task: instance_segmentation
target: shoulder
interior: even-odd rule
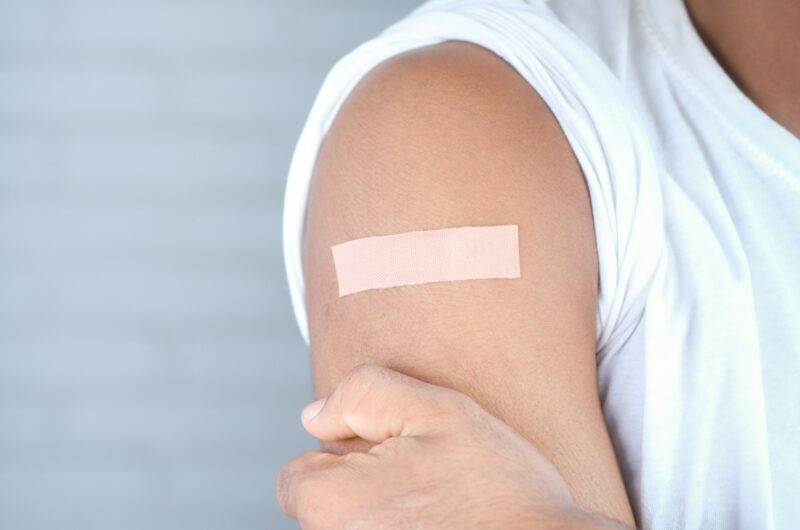
[[[401,316],[437,314],[431,326],[486,325],[490,320],[475,318],[480,307],[497,306],[496,319],[506,314],[505,303],[515,307],[520,317],[544,309],[559,322],[549,331],[569,343],[579,336],[591,353],[594,342],[598,268],[590,200],[579,165],[558,123],[538,94],[503,60],[484,48],[461,42],[446,42],[395,56],[374,68],[355,87],[340,109],[320,149],[310,188],[304,240],[304,269],[311,342],[323,351],[346,328]],[[338,243],[359,238],[439,228],[518,224],[522,278],[506,284],[453,282],[452,286],[429,286],[342,299],[336,297],[336,281],[330,248]],[[374,312],[378,306],[387,310],[385,315]],[[385,339],[389,332],[386,328],[378,334]],[[457,303],[460,309],[443,313]]]
[[[485,47],[462,41],[449,41],[396,55],[376,66],[361,79],[341,107],[320,149],[314,180],[316,193],[335,192],[341,206],[358,207],[359,215],[376,215],[392,205],[402,206],[410,224],[445,224],[449,222],[480,222],[482,216],[501,215],[507,217],[512,206],[525,216],[542,209],[554,209],[544,198],[558,196],[557,214],[584,217],[590,208],[580,168],[559,124],[542,98],[510,64]],[[377,231],[386,228],[379,224],[372,227]]]

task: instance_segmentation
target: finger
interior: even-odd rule
[[[340,455],[348,454],[354,452],[367,453],[378,444],[360,438],[348,438],[350,439],[336,440],[324,440],[320,441],[320,449],[323,451]]]
[[[429,384],[387,368],[374,365],[364,364],[353,369],[342,381],[328,398],[311,404],[304,409],[303,422],[309,433],[322,440],[331,441],[359,437],[369,441],[379,443],[391,437],[415,435],[432,432],[441,426],[442,419],[449,414],[457,412],[456,408],[461,400],[465,406],[469,398],[453,390]]]
[[[326,469],[333,467],[341,457],[333,454],[317,451],[309,451],[298,456],[287,463],[278,474],[275,487],[277,500],[283,512],[290,517],[297,518],[305,497],[308,493],[309,486],[313,474]]]

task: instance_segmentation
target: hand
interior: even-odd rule
[[[306,530],[435,528],[440,529],[525,529],[602,527],[625,528],[577,509],[566,484],[555,467],[528,441],[461,392],[423,382],[391,370],[372,365],[360,365],[346,376],[331,396],[308,405],[303,412],[303,422],[307,431],[324,442],[360,438],[376,444],[367,451],[340,455],[317,451],[306,452],[289,462],[280,472],[276,489],[280,505],[286,514],[297,519]]]

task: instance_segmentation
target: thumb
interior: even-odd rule
[[[387,368],[365,363],[353,369],[342,381],[331,395],[307,405],[302,414],[302,420],[307,432],[322,440],[331,441],[359,437],[372,442],[379,443],[391,437],[417,435],[435,431],[441,427],[442,420],[455,412],[455,401],[461,399],[468,401],[467,397],[451,389],[429,384]]]

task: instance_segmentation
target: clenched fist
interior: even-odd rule
[[[558,470],[528,441],[461,392],[417,380],[392,370],[372,365],[362,365],[351,371],[328,398],[317,401],[304,408],[302,420],[307,431],[319,439],[332,442],[357,437],[376,444],[367,452],[353,452],[343,455],[312,450],[295,458],[282,469],[277,482],[278,500],[285,514],[298,519],[304,530],[373,529],[514,529],[591,528],[626,529],[622,524],[577,509]]]

